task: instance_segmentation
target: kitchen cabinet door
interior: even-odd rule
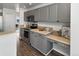
[[[47,40],[50,40],[44,36],[41,36],[42,42],[42,47],[41,51],[46,54],[50,51],[51,51],[53,47],[53,43]]]
[[[24,29],[20,28],[20,36],[22,40],[24,37]]]
[[[29,11],[29,15],[34,15],[35,14],[34,10],[30,10],[32,11]]]
[[[40,21],[40,17],[39,19],[40,15],[39,9],[34,9],[36,10],[30,10],[32,11],[25,12],[25,17],[30,16],[30,15],[34,15],[34,20],[36,21]],[[25,18],[25,19],[26,19],[27,18]]]
[[[33,47],[36,47],[36,40],[34,32],[30,31],[30,42]]]
[[[27,14],[28,16],[32,15],[32,11],[28,11]]]
[[[43,7],[41,8],[40,9],[40,21],[48,21],[48,7]]]
[[[38,38],[36,39],[38,40],[37,45],[37,49],[42,52],[42,53],[46,55],[53,47],[53,43],[47,40],[49,39],[44,36],[44,35],[37,33],[38,37],[37,35]]]
[[[30,15],[30,11],[26,11],[28,12],[25,12],[26,17]]]
[[[35,9],[34,12],[35,21],[40,21],[40,9]]]
[[[49,41],[48,40],[44,35],[34,32],[31,31],[30,34],[30,39],[31,45],[42,53],[46,55],[52,48],[53,47],[53,43]]]
[[[37,33],[37,45],[36,43],[37,47],[36,45],[38,51],[39,49],[41,52],[42,48],[42,39],[40,35],[40,34]]]
[[[24,12],[24,21],[26,21],[28,16],[30,15],[30,12],[28,11],[26,12]]]
[[[34,10],[30,10],[31,11],[27,11],[25,14],[27,17],[31,15],[34,15]]]
[[[70,22],[70,4],[68,3],[60,3],[58,4],[57,5],[57,19],[61,22]]]
[[[33,47],[37,49],[38,49],[38,45],[39,41],[38,34],[35,32],[30,31],[30,42]]]
[[[26,19],[27,16],[25,11],[24,14],[24,21],[26,21],[27,17]]]
[[[55,22],[57,21],[57,5],[55,4],[53,4],[49,6],[49,10],[48,21],[52,22],[50,21]]]
[[[32,15],[36,15],[35,14],[34,10],[32,10],[30,11],[24,12],[24,20],[26,21],[28,16]]]

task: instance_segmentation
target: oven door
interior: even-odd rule
[[[25,38],[29,38],[29,30],[24,30],[24,36]]]

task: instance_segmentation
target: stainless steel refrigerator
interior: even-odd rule
[[[0,16],[0,32],[4,31],[3,30],[3,26],[2,23],[3,25],[2,20],[2,16]]]

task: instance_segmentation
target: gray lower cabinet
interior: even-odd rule
[[[23,31],[25,30],[21,29],[20,30],[20,36],[22,39],[23,35]]]
[[[36,47],[36,41],[38,40],[35,39],[35,35],[31,30],[30,33],[30,42],[32,46]]]
[[[53,49],[62,54],[66,56],[69,56],[70,54],[70,46],[56,41],[53,41]]]
[[[47,55],[53,50],[54,50],[66,56],[69,56],[70,54],[70,46],[56,41],[52,41],[47,38],[43,35],[35,32],[30,31],[30,41],[31,45],[45,55]]]
[[[20,28],[20,38],[23,39],[24,37],[24,29]]]
[[[30,42],[32,46],[38,50],[45,55],[48,55],[51,51],[53,47],[53,43],[49,41],[48,40],[46,37],[38,33],[30,31]]]
[[[49,39],[44,36],[45,35],[39,34],[38,39],[39,37],[38,44],[37,43],[38,47],[40,50],[41,51],[45,54],[47,55],[51,50],[53,47],[52,43],[53,45],[53,43],[47,40]]]

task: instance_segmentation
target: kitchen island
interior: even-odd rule
[[[15,33],[13,32],[0,32],[0,36],[12,33]]]
[[[0,56],[16,56],[17,46],[16,48],[17,44],[17,33],[15,32],[0,32]]]

